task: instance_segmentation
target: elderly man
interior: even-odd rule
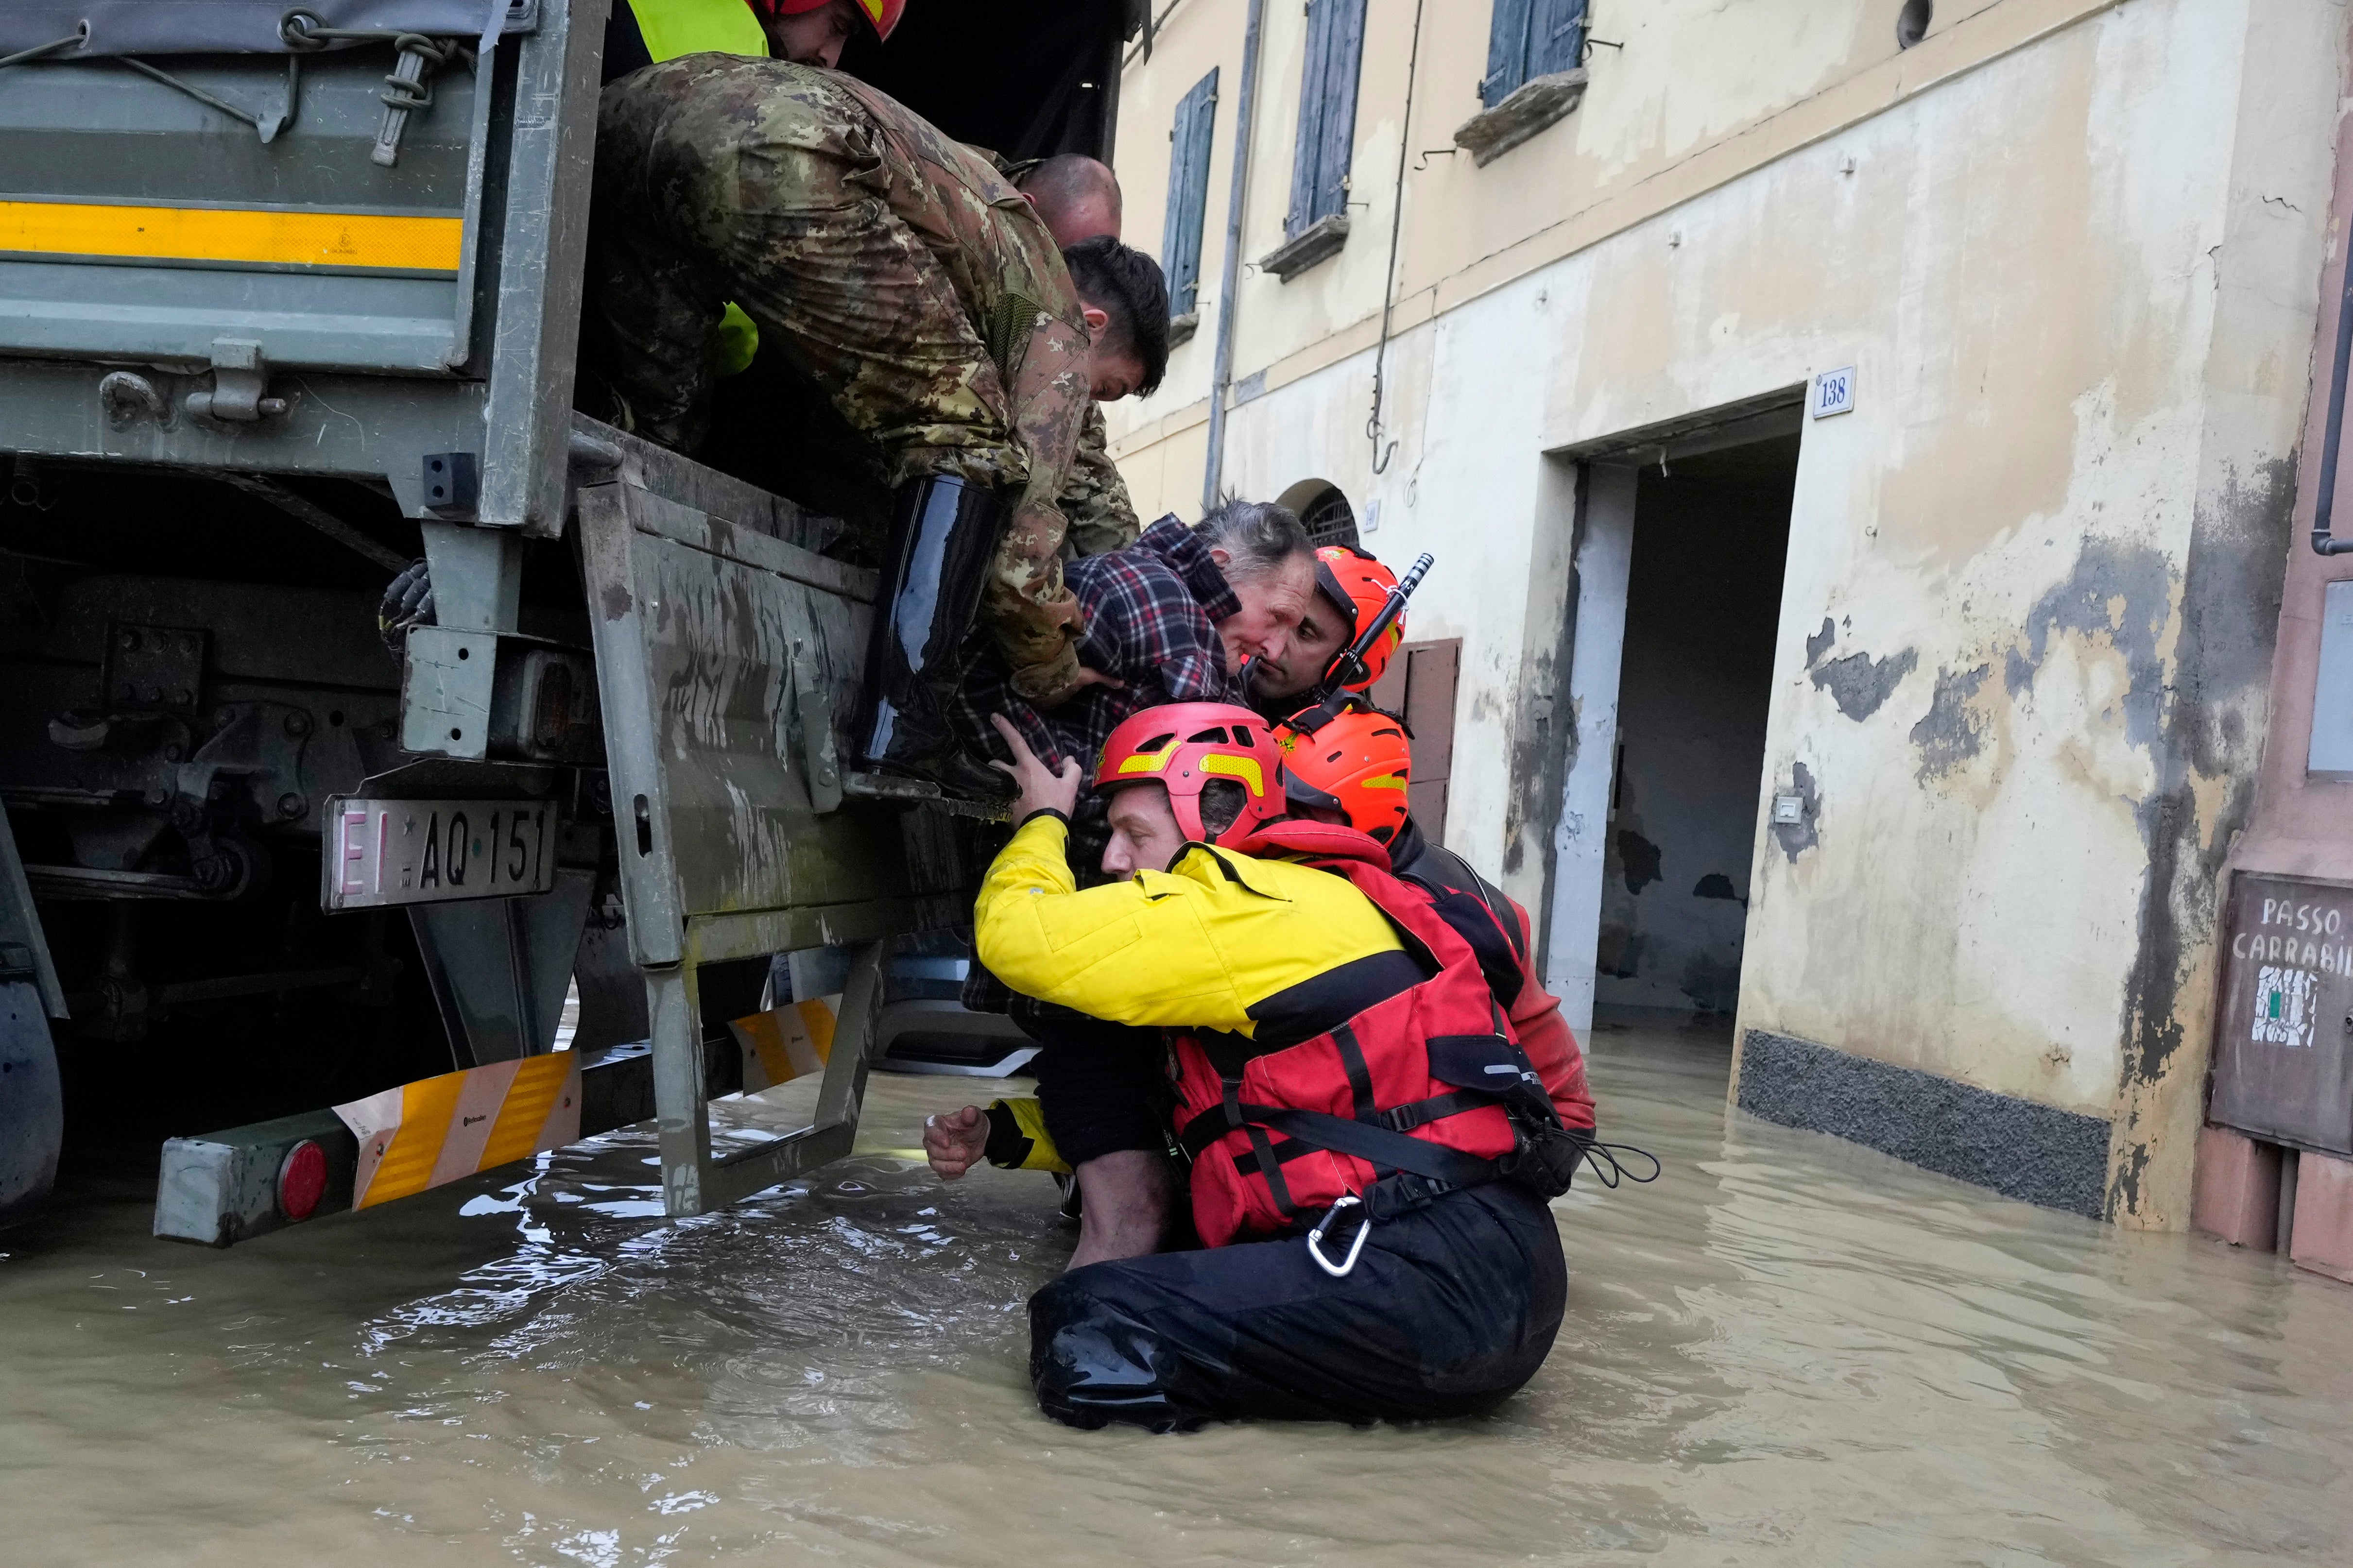
[[[1296,515],[1273,503],[1229,501],[1188,530],[1172,516],[1162,519],[1126,549],[1067,562],[1064,578],[1086,616],[1087,631],[1077,647],[1082,665],[1103,679],[1071,700],[1043,713],[1020,699],[1000,660],[985,656],[969,678],[960,703],[959,729],[968,748],[1003,759],[1009,755],[988,721],[993,714],[1008,716],[1038,756],[1090,764],[1113,727],[1142,708],[1172,701],[1244,701],[1240,673],[1247,659],[1261,677],[1250,685],[1280,701],[1298,693],[1337,653],[1351,615],[1318,591],[1318,561]],[[1072,829],[1072,863],[1077,875],[1092,880],[1108,838],[1101,799],[1084,791]]]

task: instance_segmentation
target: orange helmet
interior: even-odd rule
[[[871,25],[880,39],[886,41],[900,22],[905,9],[906,0],[852,0],[853,5]],[[833,0],[748,0],[754,10],[768,17],[799,15],[820,10]]]
[[[1284,815],[1285,804],[1279,753],[1266,721],[1246,708],[1222,703],[1190,702],[1161,705],[1141,710],[1119,724],[1107,739],[1095,773],[1094,787],[1103,794],[1125,784],[1159,782],[1166,788],[1178,825],[1189,841],[1230,844]],[[1215,836],[1205,831],[1199,806],[1204,785],[1222,778],[1240,785],[1246,803],[1235,821]]]
[[[1297,712],[1273,728],[1273,738],[1282,754],[1287,797],[1294,804],[1340,810],[1351,826],[1383,845],[1391,844],[1409,818],[1408,789],[1410,774],[1410,736],[1403,721],[1354,696]]]
[[[1351,647],[1363,627],[1379,612],[1398,583],[1395,574],[1370,555],[1345,545],[1329,545],[1315,550],[1318,586],[1346,618],[1342,647]],[[1395,649],[1405,640],[1404,618],[1402,614],[1363,658],[1366,673],[1363,680],[1346,688],[1360,692],[1368,690],[1382,676]]]

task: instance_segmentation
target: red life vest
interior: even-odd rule
[[[1406,1206],[1448,1190],[1493,1181],[1517,1142],[1506,1098],[1532,1094],[1547,1120],[1551,1111],[1471,946],[1437,913],[1428,894],[1392,877],[1383,847],[1352,828],[1289,820],[1271,825],[1233,847],[1244,854],[1284,853],[1347,879],[1385,914],[1428,978],[1358,1010],[1343,1025],[1296,1044],[1268,1049],[1239,1036],[1172,1032],[1178,1137],[1194,1157],[1190,1187],[1198,1234],[1209,1247],[1293,1231],[1352,1192]]]

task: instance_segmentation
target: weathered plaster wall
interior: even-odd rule
[[[1469,261],[1388,350],[1394,459],[1376,477],[1364,431],[1371,360],[1327,299],[1320,327],[1255,315],[1246,284],[1238,374],[1271,370],[1232,413],[1229,485],[1267,494],[1313,472],[1383,508],[1377,551],[1441,557],[1416,607],[1415,636],[1465,638],[1451,840],[1535,908],[1565,827],[1528,742],[1577,728],[1556,706],[1570,510],[1542,454],[1756,397],[1839,364],[1859,366],[1859,411],[1808,427],[1798,477],[1760,811],[1776,786],[1807,797],[1808,822],[1758,837],[1740,1007],[1743,1024],[2117,1121],[2110,1201],[2119,1218],[2181,1224],[2211,987],[2214,879],[2254,769],[2331,178],[2343,15],[2325,0],[2131,0],[2111,6],[2001,0],[1962,16],[1905,58],[1873,62],[1817,28],[1814,75],[1754,48],[1738,69],[1695,40],[1647,103],[1661,117],[1651,170],[1606,200],[1626,205],[1783,134],[1789,145],[1661,205],[1590,241],[1503,282]],[[1660,107],[1681,91],[1787,68],[1745,131]],[[1431,198],[1432,222],[1409,207],[1414,268],[1476,226]],[[1647,142],[1604,126],[1599,70],[1577,145]],[[1969,39],[2010,39],[1966,67],[1953,58]],[[1859,82],[1886,94],[1869,113],[1846,100]],[[1288,117],[1270,100],[1262,134],[1287,138]],[[1161,439],[1148,420],[1128,425],[1134,450]],[[1365,131],[1379,120],[1368,50]],[[1435,111],[1411,134],[1441,146]],[[1298,74],[1276,48],[1268,81]]]
[[[1469,299],[1650,220],[1694,196],[2117,4],[2120,0],[1945,0],[1926,41],[1899,54],[1894,28],[1903,0],[1860,0],[1828,7],[1814,0],[1663,0],[1596,5],[1593,34],[1624,47],[1594,50],[1591,88],[1576,113],[1483,169],[1451,148],[1453,131],[1480,109],[1475,86],[1484,70],[1489,6],[1425,4],[1412,105],[1405,101],[1415,0],[1369,0],[1350,195],[1354,231],[1340,255],[1285,282],[1249,266],[1239,281],[1236,383],[1272,390],[1336,363],[1375,342],[1392,278],[1396,329],[1409,331]],[[1186,0],[1167,9],[1149,61],[1135,48],[1124,76],[1120,167],[1129,195],[1129,238],[1156,248],[1166,191],[1167,123],[1177,98],[1214,62],[1224,69],[1209,201],[1212,249],[1221,249],[1246,0]],[[1275,0],[1267,5],[1243,256],[1251,264],[1281,242],[1288,199],[1306,25],[1303,7]],[[1124,458],[1206,421],[1214,323],[1205,315],[1202,337],[1185,349],[1155,397],[1116,406],[1110,415],[1114,453]],[[1393,274],[1388,261],[1401,142],[1407,150],[1404,238]],[[1149,505],[1177,504],[1174,491],[1155,488]]]

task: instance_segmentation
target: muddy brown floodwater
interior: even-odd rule
[[[1723,1042],[1694,1034],[1617,1028],[1598,1034],[1595,1075],[1609,1135],[1657,1150],[1667,1172],[1653,1187],[1577,1191],[1556,1205],[1571,1266],[1568,1321],[1541,1376],[1493,1417],[1409,1427],[1233,1426],[1178,1438],[1063,1430],[1038,1415],[1026,1388],[1024,1299],[1068,1254],[1044,1179],[990,1172],[944,1189],[911,1156],[922,1112],[960,1099],[952,1081],[877,1077],[859,1154],[813,1179],[696,1222],[661,1220],[649,1142],[636,1136],[215,1254],[150,1239],[140,1186],[74,1191],[53,1218],[0,1238],[0,1560],[11,1564],[530,1563],[1244,1564],[2229,1563],[2353,1560],[2353,1290],[2197,1237],[2128,1234],[2002,1201],[1851,1145],[1725,1112]]]

